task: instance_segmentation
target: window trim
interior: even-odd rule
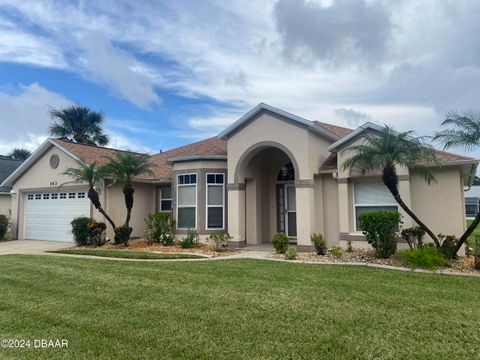
[[[212,231],[218,230],[219,231],[225,230],[225,183],[226,177],[224,173],[206,173],[205,176],[205,229]],[[222,228],[212,228],[208,227],[208,210],[210,207],[217,208],[222,208]],[[208,205],[208,186],[213,186],[222,187],[222,206],[216,205]],[[208,175],[221,175],[223,176],[223,180],[222,184],[216,184],[218,183],[210,184],[208,182]]]
[[[198,215],[198,174],[196,173],[183,173],[181,174],[177,174],[176,179],[176,202],[175,206],[176,218],[176,229],[179,230],[197,230],[198,226],[198,219],[197,221]],[[177,225],[179,224],[178,217],[178,212],[179,208],[190,208],[193,206],[179,206],[178,197],[179,191],[179,187],[192,186],[194,185],[195,187],[195,207],[194,205],[195,211],[195,227],[193,228],[181,228]],[[180,176],[184,176],[186,175],[196,175],[196,183],[194,184],[180,184],[179,179]]]
[[[162,187],[163,186],[159,186],[158,191],[159,191],[159,195],[158,212],[163,213],[171,213],[172,211],[172,203],[173,201],[171,185],[170,186],[171,191],[170,198],[163,198],[163,192]],[[170,203],[171,205],[169,210],[162,210],[162,202],[165,201],[170,201]],[[163,188],[165,188],[168,186],[164,185]]]
[[[374,205],[370,204],[363,204],[359,203],[359,204],[356,203],[355,194],[355,188],[356,184],[361,183],[381,183],[386,187],[381,181],[382,180],[373,180],[371,181],[353,181],[351,191],[352,191],[353,213],[353,231],[356,233],[361,233],[361,230],[357,230],[357,217],[356,208],[359,207],[390,207],[394,206],[398,209],[396,210],[399,211],[399,206],[398,204],[395,200],[394,203],[379,203]]]

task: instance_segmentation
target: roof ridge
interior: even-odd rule
[[[191,143],[187,144],[174,148],[164,151],[154,154],[154,156],[167,154],[171,152],[180,150],[197,144],[202,143],[216,139],[223,141],[226,141],[221,139],[217,136],[213,136],[206,139],[201,140]],[[215,144],[211,144],[214,146],[218,149],[220,148]]]
[[[321,126],[324,125],[332,126],[346,130],[354,131],[354,129],[348,127],[336,125],[336,124],[324,122],[317,120],[313,120],[313,122]]]
[[[94,148],[97,149],[111,150],[117,152],[123,152],[137,154],[146,154],[144,153],[129,150],[125,150],[109,147],[104,146],[100,146],[92,144],[79,143],[74,141],[56,138],[49,138],[54,142],[58,141],[68,143],[70,144],[77,145]]]

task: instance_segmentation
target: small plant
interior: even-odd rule
[[[0,215],[0,240],[4,240],[5,235],[8,229],[9,223],[7,216],[3,215]]]
[[[98,222],[94,220],[90,220],[90,221],[88,225],[88,241],[87,245],[94,246],[101,246],[105,244],[106,242],[106,224],[103,222]]]
[[[114,243],[117,245],[123,245],[128,246],[128,242],[133,229],[132,228],[125,225],[123,225],[114,229]]]
[[[165,246],[169,246],[173,245],[174,241],[173,228],[175,227],[174,222],[169,214],[165,213],[157,213],[153,214],[149,214],[145,221],[147,228],[145,231],[145,236],[147,240],[150,244],[154,242],[156,243],[160,243]]]
[[[71,221],[72,230],[73,238],[74,236],[74,241],[77,246],[84,246],[88,245],[89,237],[89,230],[90,218],[86,217],[77,217]]]
[[[233,238],[227,233],[213,233],[211,234],[210,234],[207,240],[213,243],[214,247],[216,251],[223,251],[227,248],[228,242]]]
[[[292,247],[288,247],[286,251],[285,252],[285,258],[288,260],[294,260],[297,256],[297,251],[296,249]]]
[[[192,248],[198,245],[199,239],[199,235],[197,231],[193,230],[189,229],[191,230],[188,230],[186,237],[185,236],[181,242],[180,240],[180,246],[183,248]]]
[[[274,234],[272,238],[272,242],[275,249],[277,253],[284,254],[286,251],[288,247],[289,240],[286,234],[282,232],[277,232],[279,233]]]
[[[338,259],[342,257],[342,254],[343,252],[341,247],[337,245],[333,245],[329,250],[330,253]]]
[[[474,267],[476,270],[480,270],[480,236],[476,235],[474,239],[474,247],[473,251],[474,261]]]
[[[442,254],[436,247],[432,246],[427,246],[422,248],[406,251],[399,254],[401,258],[403,258],[405,262],[413,268],[423,268],[432,270],[442,266],[447,266],[449,263]]]
[[[377,258],[388,258],[396,252],[397,244],[396,233],[401,220],[399,212],[377,211],[369,212],[361,214],[359,218],[360,228],[365,236],[367,241],[375,250]]]
[[[347,243],[347,252],[353,252],[353,249],[352,240],[348,240]]]
[[[311,241],[314,245],[317,253],[317,255],[325,255],[327,251],[327,248],[326,243],[322,234],[316,233],[315,233],[310,236]]]
[[[441,245],[439,249],[444,256],[448,259],[452,259],[456,258],[456,252],[455,250],[458,243],[458,240],[455,235],[449,235],[439,234],[437,235],[439,242],[440,240]]]
[[[402,238],[406,241],[409,246],[411,250],[423,248],[424,244],[423,243],[423,237],[425,234],[425,230],[422,228],[418,226],[414,226],[414,227],[407,228],[402,230],[401,233]]]

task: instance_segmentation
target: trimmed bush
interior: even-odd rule
[[[296,249],[292,247],[288,247],[286,251],[285,252],[285,258],[288,260],[294,260],[297,256],[297,251]]]
[[[407,228],[402,230],[401,233],[402,238],[406,241],[409,246],[411,250],[423,248],[423,237],[425,234],[425,230],[422,228],[418,226],[414,226],[414,227]]]
[[[353,249],[352,240],[348,240],[347,243],[347,252],[353,252]]]
[[[341,258],[343,253],[342,248],[339,246],[337,245],[333,245],[329,250],[332,255],[338,258]]]
[[[216,251],[222,251],[226,249],[228,244],[228,241],[232,239],[232,235],[231,237],[228,233],[214,233],[210,234],[207,240],[213,243],[214,246]]]
[[[188,230],[186,237],[185,236],[181,242],[180,240],[180,246],[183,248],[192,248],[198,245],[199,239],[199,235],[197,231],[193,230]]]
[[[443,266],[447,266],[449,263],[445,258],[441,252],[435,247],[431,246],[427,246],[422,248],[406,251],[399,254],[401,258],[403,258],[407,264],[413,268],[423,268],[432,270]]]
[[[315,247],[318,256],[319,255],[325,255],[327,251],[327,248],[326,243],[322,234],[316,233],[315,233],[310,236],[311,241]]]
[[[8,218],[4,215],[0,215],[0,240],[4,240],[6,232],[7,232],[9,224]]]
[[[288,248],[289,240],[286,234],[282,232],[277,232],[279,233],[274,234],[272,238],[272,243],[277,253],[284,254]]]
[[[88,245],[95,246],[101,246],[105,244],[106,242],[106,224],[103,222],[98,222],[92,219],[89,223],[88,226]]]
[[[160,243],[165,246],[169,246],[173,245],[174,241],[173,228],[175,227],[174,222],[171,218],[170,214],[166,213],[157,213],[153,214],[149,214],[145,221],[147,228],[145,231],[145,236],[149,243]]]
[[[367,241],[375,250],[377,258],[388,258],[395,253],[397,246],[396,232],[400,223],[400,215],[398,212],[378,211],[368,212],[361,214],[359,218],[360,228],[365,236]]]
[[[121,226],[114,229],[114,243],[117,245],[123,245],[128,246],[128,242],[133,229],[124,225]]]
[[[72,232],[74,239],[74,241],[77,246],[84,246],[88,245],[89,235],[89,230],[90,218],[86,217],[78,217],[71,220]]]

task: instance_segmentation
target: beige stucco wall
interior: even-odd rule
[[[328,246],[338,244],[339,240],[339,227],[338,192],[338,185],[332,174],[325,174],[315,178],[315,200],[316,232],[323,234]]]
[[[419,174],[412,174],[410,177],[412,206],[413,210],[418,216],[436,234],[454,234],[458,236],[462,234],[465,228],[465,210],[463,192],[463,180],[460,175],[460,169],[457,167],[443,167],[445,168],[435,170],[433,173],[437,180],[437,183],[427,184]]]
[[[1,215],[10,216],[12,205],[12,199],[10,194],[0,194],[0,213]]]

